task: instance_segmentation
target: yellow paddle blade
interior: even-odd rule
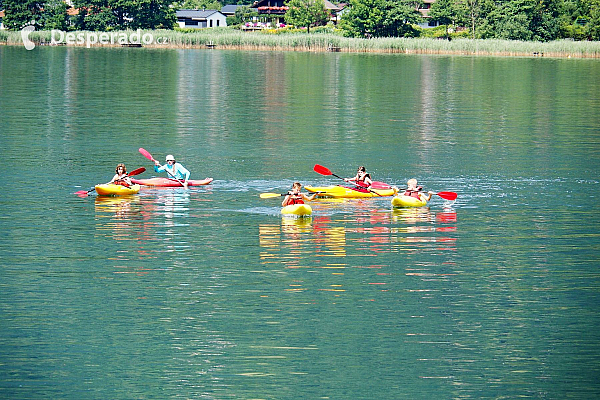
[[[261,193],[260,196],[260,198],[264,199],[271,198],[280,197],[284,195],[277,193]]]

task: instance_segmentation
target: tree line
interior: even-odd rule
[[[450,37],[451,32],[460,32],[471,38],[495,38],[517,40],[547,41],[565,38],[580,40],[600,40],[600,0],[436,0],[428,11],[429,18],[445,26],[446,36]],[[176,24],[175,9],[221,9],[222,3],[215,0],[73,0],[73,7],[79,11],[76,15],[68,15],[68,5],[62,0],[0,0],[0,8],[5,10],[4,25],[9,29],[18,30],[27,25],[34,25],[38,29],[82,30],[104,31],[130,29],[173,29]],[[335,29],[347,36],[360,37],[417,37],[423,32],[416,24],[426,21],[417,9],[425,7],[420,0],[350,0]],[[286,0],[289,10],[285,16],[286,23],[299,27],[311,28],[331,24],[330,17],[323,0]],[[257,15],[245,7],[230,20],[234,23],[242,23]],[[253,0],[237,0],[235,4],[250,5]]]

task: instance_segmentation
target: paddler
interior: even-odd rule
[[[189,171],[179,163],[176,162],[174,156],[170,154],[166,156],[166,164],[161,167],[159,161],[155,160],[155,164],[154,168],[155,172],[168,172],[169,178],[182,181],[184,188],[188,188],[188,181],[190,177],[190,171]]]
[[[282,203],[283,207],[290,205],[299,204],[304,204],[304,200],[308,201],[312,201],[319,193],[314,193],[310,196],[306,196],[306,195],[300,192],[302,185],[298,182],[294,182],[292,188],[291,192],[288,192]]]
[[[351,178],[344,178],[344,181],[349,182],[355,182],[356,185],[362,187],[366,188],[370,187],[373,183],[371,179],[370,174],[366,173],[366,169],[363,165],[358,168],[357,174],[355,177]]]
[[[116,173],[108,184],[115,184],[124,186],[128,187],[133,184],[132,183],[129,177],[128,177],[126,168],[124,164],[123,163],[119,163],[116,168],[115,171]]]
[[[423,201],[428,201],[431,199],[433,192],[429,191],[427,196],[421,192],[423,187],[418,186],[418,182],[415,178],[407,180],[407,188],[403,194],[405,196],[413,197],[419,199]]]

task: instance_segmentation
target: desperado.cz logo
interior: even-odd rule
[[[146,44],[144,45],[157,44],[161,45],[168,43],[168,37],[160,37],[155,40],[154,35],[149,32],[142,34],[141,29],[135,31],[121,32],[103,32],[99,33],[95,32],[66,32],[59,30],[51,30],[51,45],[65,44],[68,45],[85,45],[88,49],[93,45],[109,45]],[[33,50],[35,47],[35,43],[29,39],[29,34],[35,30],[35,26],[27,26],[22,29],[21,34],[24,46],[28,50]]]

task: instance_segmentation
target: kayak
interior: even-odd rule
[[[402,195],[399,195],[392,198],[392,206],[397,207],[421,207],[427,205],[427,200],[418,199],[414,197]]]
[[[179,181],[172,179],[160,177],[154,177],[156,178],[142,179],[130,179],[135,184],[147,186],[164,187],[183,187]],[[207,178],[203,180],[188,180],[188,186],[195,186],[206,185],[210,184],[213,180],[213,178]]]
[[[312,213],[312,209],[310,205],[304,204],[292,204],[294,205],[289,205],[282,208],[281,212],[283,215],[298,216],[310,216]]]
[[[305,189],[310,192],[323,192],[318,196],[325,196],[337,198],[366,198],[388,196],[392,196],[397,193],[397,188],[389,187],[385,188],[367,189],[337,185],[337,186],[314,187],[310,186],[305,186]]]
[[[128,187],[120,185],[112,184],[102,184],[94,186],[98,195],[111,196],[115,196],[130,195],[138,193],[140,189],[140,185],[135,184]]]

